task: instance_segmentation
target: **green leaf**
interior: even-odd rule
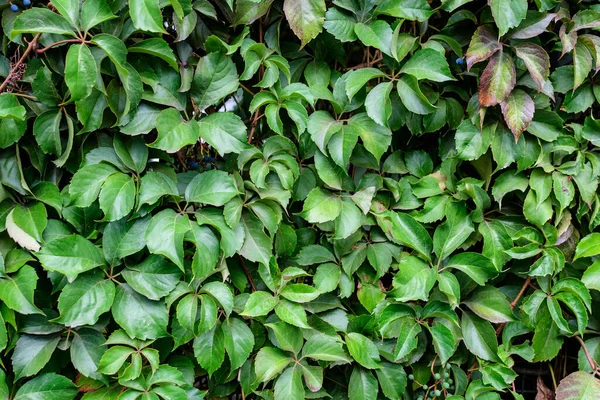
[[[366,150],[373,155],[378,163],[383,155],[388,149],[392,140],[392,132],[387,128],[378,124],[365,113],[360,113],[353,116],[349,121],[349,126],[356,128]]]
[[[378,393],[378,384],[377,380],[373,375],[371,371],[362,368],[358,366],[355,366],[350,377],[348,392],[350,400],[376,400]]]
[[[388,237],[395,242],[412,248],[422,255],[426,260],[431,260],[431,253],[433,246],[431,238],[423,226],[407,214],[387,211],[377,216],[377,223]]]
[[[255,367],[256,379],[260,382],[266,382],[272,379],[276,376],[292,362],[292,358],[284,352],[276,348],[270,347],[263,347],[257,354],[255,360]]]
[[[163,150],[172,153],[177,151],[187,145],[193,144],[197,142],[199,137],[199,128],[197,123],[194,119],[185,123],[178,110],[174,108],[169,108],[162,111],[156,120],[157,124],[156,128],[158,132],[157,140],[152,143],[148,146]]]
[[[446,212],[447,217],[445,222],[436,228],[433,238],[433,245],[434,251],[441,261],[450,255],[463,244],[474,230],[470,215],[467,214],[467,210],[464,203],[451,203],[447,205]]]
[[[198,122],[200,137],[212,146],[222,155],[229,153],[239,153],[249,147],[246,141],[246,127],[241,119],[235,114],[228,112],[221,112],[211,114],[203,118]]]
[[[14,400],[30,400],[38,398],[42,398],[50,400],[72,400],[78,395],[78,387],[70,380],[64,376],[53,373],[46,373],[35,377],[24,384],[18,389],[14,396]]]
[[[58,301],[58,308],[60,315],[55,321],[64,325],[71,327],[96,324],[101,314],[109,311],[113,303],[115,295],[115,286],[113,282],[106,279],[103,273],[96,271],[94,273],[81,275],[71,283],[67,284],[61,292]]]
[[[178,282],[181,275],[180,270],[174,265],[168,262],[159,256],[152,255],[139,264],[130,266],[123,270],[121,273],[126,282],[137,292],[152,300],[159,300],[167,295],[174,289]]]
[[[71,93],[71,99],[74,101],[79,101],[88,97],[92,92],[92,88],[96,81],[98,72],[95,61],[87,45],[82,44],[71,45],[67,53],[65,64],[65,81]]]
[[[116,18],[111,9],[105,0],[86,0],[81,7],[81,25],[84,30],[87,31],[103,22]]]
[[[478,96],[480,104],[485,107],[493,106],[503,102],[512,91],[516,83],[516,72],[513,60],[511,55],[500,50],[495,53],[491,58],[483,72],[480,78]]]
[[[600,390],[600,380],[589,374],[583,371],[577,371],[562,379],[556,389],[556,398],[559,400],[591,400],[595,398]]]
[[[225,348],[225,341],[222,329],[220,324],[216,324],[212,329],[200,334],[193,342],[194,354],[200,366],[206,370],[210,376],[220,367],[224,360]]]
[[[111,165],[104,163],[85,166],[77,171],[74,175],[69,186],[70,200],[70,204],[80,207],[88,207],[97,199],[102,185],[109,176],[118,171]]]
[[[377,14],[382,14],[414,21],[426,21],[435,12],[426,0],[385,0],[380,3],[375,10]]]
[[[129,0],[129,13],[134,26],[137,29],[150,32],[165,33],[162,22],[163,18],[162,17],[158,0]]]
[[[302,375],[300,368],[290,367],[283,372],[277,380],[274,386],[274,400],[300,400],[304,399],[304,388],[302,382]]]
[[[16,344],[16,346],[11,358],[12,362],[13,371],[15,375],[15,380],[25,377],[32,376],[36,374],[48,363],[60,340],[60,336],[56,335],[47,335],[37,336],[24,334],[20,337]]]
[[[365,104],[366,111],[370,118],[380,125],[388,127],[388,121],[392,113],[392,105],[389,96],[393,87],[393,83],[389,82],[382,82],[370,91],[366,97]]]
[[[46,153],[58,155],[62,152],[62,145],[60,135],[60,126],[63,114],[60,110],[48,110],[37,117],[33,126],[33,133],[41,149]]]
[[[36,307],[34,303],[34,293],[38,278],[34,268],[26,265],[19,269],[15,274],[5,279],[0,279],[0,300],[9,308],[23,314],[43,314],[41,310]]]
[[[300,328],[310,329],[307,320],[306,312],[303,307],[299,304],[291,302],[285,299],[281,299],[275,308],[275,312],[278,317],[283,321]]]
[[[105,214],[104,220],[109,221],[113,221],[118,220],[129,214],[134,205],[136,192],[135,183],[132,177],[128,175],[120,173],[116,173],[109,176],[104,183],[100,193],[99,200],[100,207]]]
[[[191,202],[208,204],[216,206],[222,206],[238,194],[234,181],[226,172],[217,170],[210,170],[196,175],[186,188],[185,195],[187,201]]]
[[[574,260],[583,257],[591,257],[600,254],[600,233],[591,233],[582,238],[580,242],[577,245],[575,253]]]
[[[164,302],[150,300],[144,296],[139,294],[126,284],[119,284],[117,288],[112,309],[112,314],[114,319],[127,333],[130,337],[144,340],[149,339],[155,339],[167,335],[168,311]]]
[[[358,23],[354,25],[354,30],[359,40],[366,46],[374,47],[380,50],[387,55],[391,55],[391,50],[390,46],[392,38],[393,32],[390,26],[386,21],[379,20],[363,23]]]
[[[321,223],[334,220],[340,215],[342,207],[342,200],[337,196],[332,193],[323,190],[319,188],[314,188],[308,195],[304,203],[304,205],[301,216],[311,223]]]
[[[203,110],[209,106],[219,103],[224,97],[236,91],[239,85],[237,70],[230,56],[220,53],[210,53],[200,59],[196,68],[192,84],[191,95],[197,107]]]
[[[450,71],[449,66],[444,56],[439,52],[433,49],[421,49],[414,54],[403,66],[399,72],[409,74],[420,80],[422,79],[426,79],[437,82],[446,82],[444,81],[455,80]]]
[[[44,268],[49,271],[58,272],[66,276],[69,281],[73,282],[77,276],[79,274],[105,264],[104,258],[101,250],[88,240],[79,235],[68,235],[53,240],[45,245],[36,255]]]
[[[472,311],[480,317],[494,323],[504,323],[515,320],[511,307],[504,294],[494,287],[490,286],[486,286],[477,289],[468,300],[464,302]]]
[[[395,297],[396,301],[401,302],[415,300],[420,300],[427,301],[431,290],[436,280],[436,271],[419,258],[411,256],[408,256],[401,259],[399,263],[399,270],[393,278],[393,285],[394,289],[390,294]]]
[[[332,337],[321,334],[317,334],[312,336],[307,340],[302,349],[302,356],[306,358],[310,358],[314,360],[348,363],[352,361],[351,360],[347,353],[343,349],[341,341],[337,340]]]
[[[371,369],[379,368],[380,357],[377,348],[373,342],[362,334],[352,332],[347,334],[345,341],[351,356],[361,365],[366,368]]]
[[[291,29],[301,41],[301,48],[317,36],[322,30],[325,17],[325,12],[326,8],[324,0],[285,0],[283,7],[284,13]]]
[[[487,280],[497,275],[498,273],[492,262],[486,257],[478,253],[465,252],[454,255],[449,260],[445,268],[452,268],[457,269],[466,274],[479,285],[483,286]]]
[[[432,337],[434,348],[442,363],[446,363],[454,353],[458,344],[456,340],[452,331],[445,325],[439,322],[438,322],[428,329]]]
[[[486,60],[499,51],[502,47],[498,40],[487,26],[484,25],[477,28],[471,39],[466,55],[466,61],[468,71],[475,64]]]
[[[413,319],[415,318],[402,318],[401,322],[396,333],[398,336],[396,345],[394,349],[394,360],[397,361],[407,357],[411,352],[417,348],[418,344],[418,335],[422,330],[420,325]]]
[[[242,247],[239,251],[239,254],[251,261],[255,262],[259,262],[265,265],[269,265],[272,253],[272,248],[273,246],[271,238],[264,233],[263,224],[257,219],[247,214],[242,217],[242,224],[245,234],[245,239]]]
[[[75,36],[75,35],[68,21],[56,13],[53,12],[46,8],[35,7],[21,13],[14,22],[10,33],[11,39],[22,33],[45,33],[62,35]]]
[[[563,342],[563,338],[560,334],[560,331],[554,322],[547,307],[542,307],[540,309],[535,317],[536,318],[534,335],[532,341],[532,346],[535,356],[533,360],[535,362],[550,360],[556,357],[562,346]]]
[[[226,349],[231,365],[231,370],[234,370],[240,367],[248,358],[254,346],[254,335],[248,326],[241,319],[233,318],[221,325],[223,333],[225,349]]]
[[[472,353],[479,357],[489,361],[500,361],[498,354],[498,345],[496,335],[493,327],[489,322],[465,310],[462,315],[461,323],[463,340],[468,350]]]
[[[522,90],[517,89],[512,91],[508,97],[501,104],[502,113],[506,123],[514,135],[516,141],[518,140],[522,132],[527,129],[533,118],[535,110],[534,102],[528,94]]]
[[[368,81],[377,78],[383,77],[386,75],[378,69],[374,68],[361,68],[346,74],[346,81],[345,90],[347,95],[350,100],[357,94]]]
[[[394,399],[400,399],[405,391],[407,383],[407,378],[404,369],[401,365],[388,362],[382,362],[380,368],[375,371],[383,393],[387,398]]]
[[[104,352],[105,339],[103,334],[93,329],[84,328],[73,333],[73,338],[70,349],[70,354],[73,364],[78,371],[85,376],[98,379],[102,376],[97,372],[100,360]]]
[[[170,65],[174,70],[179,71],[179,67],[173,51],[163,39],[157,38],[151,38],[136,43],[136,44],[128,48],[128,53],[140,53],[150,55],[161,59]]]
[[[295,283],[293,284],[288,284],[281,290],[280,294],[284,297],[293,302],[299,303],[303,303],[311,301],[317,298],[321,294],[318,290],[311,286],[305,284],[299,283]]]
[[[162,255],[168,258],[178,266],[182,271],[184,270],[183,259],[183,242],[184,236],[190,228],[189,220],[187,216],[183,216],[170,209],[166,209],[153,216],[148,226],[145,236],[148,249],[151,253]]]
[[[525,19],[527,11],[527,0],[490,0],[490,6],[495,22],[499,29],[499,36],[503,36],[509,29],[518,26],[523,19]]]
[[[277,299],[267,292],[261,291],[256,291],[251,294],[246,302],[245,307],[243,311],[240,315],[252,317],[266,315],[273,310],[273,308],[277,305],[278,301]]]
[[[397,81],[397,91],[404,106],[410,111],[414,113],[423,115],[433,113],[436,109],[436,107],[432,105],[426,96],[421,91],[417,78],[410,75],[404,75]]]

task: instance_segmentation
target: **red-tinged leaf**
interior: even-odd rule
[[[484,61],[490,57],[503,47],[501,45],[498,41],[496,36],[492,31],[492,30],[485,26],[480,26],[475,32],[472,38],[468,49],[466,55],[467,71],[476,63]]]
[[[582,371],[578,371],[569,375],[561,381],[556,390],[556,400],[591,400],[598,399],[598,393],[600,393],[600,381],[592,375]]]
[[[507,125],[512,132],[517,142],[522,133],[532,121],[535,110],[534,102],[528,94],[522,90],[517,89],[512,91],[505,101],[501,103],[501,107],[504,118]]]
[[[567,24],[563,24],[559,31],[559,35],[561,42],[562,46],[562,50],[561,57],[562,57],[567,53],[571,52],[574,48],[576,44],[578,36],[576,31],[572,30],[568,32],[566,31]]]
[[[595,69],[594,73],[597,73],[600,69],[600,37],[595,35],[586,34],[579,37],[579,41],[584,45],[585,45],[592,55],[596,62],[594,69]]]
[[[524,63],[538,88],[538,92],[542,91],[544,84],[549,76],[550,60],[548,54],[541,46],[528,42],[516,44],[514,47],[516,54]]]
[[[479,100],[482,106],[487,107],[496,105],[504,101],[512,91],[516,83],[516,73],[514,63],[510,54],[507,54],[500,50],[493,55],[483,72],[480,78],[479,87]]]
[[[533,11],[528,11],[526,19],[517,27],[516,26],[508,36],[513,39],[526,39],[538,36],[544,32],[550,23],[556,16],[558,14],[552,13],[548,13]]]

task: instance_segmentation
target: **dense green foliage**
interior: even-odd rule
[[[538,389],[564,399],[597,399],[600,392],[600,321],[592,314],[600,308],[600,158],[599,85],[593,77],[600,68],[600,4],[551,0],[360,0],[54,0],[48,4],[26,1],[3,5],[0,112],[0,399],[114,399],[175,400],[228,397],[286,400],[327,398],[356,400],[441,398],[478,399],[522,398],[515,385],[519,365],[533,364],[549,378]]]

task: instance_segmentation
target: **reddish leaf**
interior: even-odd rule
[[[501,103],[502,114],[508,127],[509,127],[517,141],[522,133],[532,121],[535,110],[534,102],[528,94],[522,90],[519,89],[512,91],[505,101]]]
[[[569,375],[561,381],[556,390],[556,400],[597,400],[600,392],[600,380],[596,379],[594,376],[583,371],[579,371]]]
[[[538,93],[542,90],[545,82],[549,76],[550,60],[546,51],[541,46],[528,42],[520,43],[514,46],[517,56],[522,59],[531,76],[538,88]]]
[[[466,55],[467,70],[470,70],[473,64],[486,60],[503,47],[498,41],[497,38],[491,30],[485,26],[480,26],[475,32],[472,38],[468,49]]]
[[[481,76],[479,84],[479,100],[482,106],[487,107],[496,105],[504,101],[512,91],[516,83],[516,73],[514,63],[511,56],[500,50],[491,58]]]

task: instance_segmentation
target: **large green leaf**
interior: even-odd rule
[[[511,28],[518,26],[521,21],[526,18],[527,8],[527,0],[490,0],[490,6],[495,22],[499,29],[499,35],[502,36]]]
[[[117,288],[112,309],[112,314],[114,319],[127,333],[131,337],[144,340],[147,339],[155,339],[167,335],[167,326],[169,318],[167,307],[163,302],[151,300],[133,290],[128,284],[119,284]]]
[[[11,358],[15,379],[31,376],[36,374],[48,363],[58,344],[60,339],[60,335],[42,335],[38,336],[25,334],[20,337],[16,344],[16,346]]]
[[[462,314],[461,324],[463,340],[468,350],[477,356],[486,360],[493,361],[500,361],[498,354],[498,344],[494,329],[490,323],[467,311]]]
[[[74,327],[85,325],[94,325],[98,320],[101,314],[109,311],[113,303],[115,292],[115,286],[112,281],[105,279],[104,274],[99,271],[79,276],[75,281],[66,285],[64,289],[62,290],[58,299],[58,308],[60,315],[55,321],[67,326]]]
[[[232,178],[225,171],[211,170],[197,175],[186,187],[185,195],[187,202],[192,202],[208,204],[216,206],[222,206],[239,193]]]
[[[71,93],[72,100],[77,101],[83,100],[91,94],[93,86],[97,79],[97,70],[96,63],[88,46],[84,44],[79,44],[70,46],[66,56],[65,67],[65,81]]]
[[[17,273],[4,279],[0,279],[0,300],[9,308],[23,314],[42,314],[42,311],[35,306],[34,301],[34,293],[38,279],[35,269],[26,265],[19,269]]]
[[[201,58],[197,65],[192,84],[191,93],[192,98],[197,106],[202,110],[223,100],[224,97],[236,91],[239,85],[237,70],[231,58],[225,54],[213,52]]]
[[[13,40],[18,34],[25,33],[46,33],[62,35],[76,36],[67,20],[46,8],[36,7],[21,13],[15,21],[14,21],[10,35]]]
[[[178,266],[182,271],[184,270],[183,259],[183,242],[184,236],[190,229],[190,223],[187,215],[183,216],[170,209],[165,209],[152,217],[145,233],[146,244],[150,253],[162,255],[168,258]]]
[[[45,373],[30,380],[21,386],[14,395],[14,400],[29,400],[37,398],[42,398],[50,400],[72,400],[77,396],[78,390],[77,386],[69,379],[61,375],[53,373]]]
[[[433,245],[430,235],[423,226],[408,214],[388,211],[377,216],[377,222],[387,236],[392,240],[400,244],[413,248],[427,260],[431,260],[431,253]]]
[[[145,31],[161,33],[165,32],[163,28],[162,20],[163,20],[158,0],[129,0],[129,8],[131,19],[135,28]]]
[[[437,82],[444,82],[454,79],[450,71],[449,66],[444,56],[439,52],[433,49],[423,49],[416,52],[403,66],[399,72],[410,74],[418,79],[425,79]]]
[[[88,240],[79,235],[71,235],[60,237],[48,243],[36,254],[45,270],[58,272],[66,276],[70,282],[74,281],[78,274],[104,265],[105,261],[101,250]]]

